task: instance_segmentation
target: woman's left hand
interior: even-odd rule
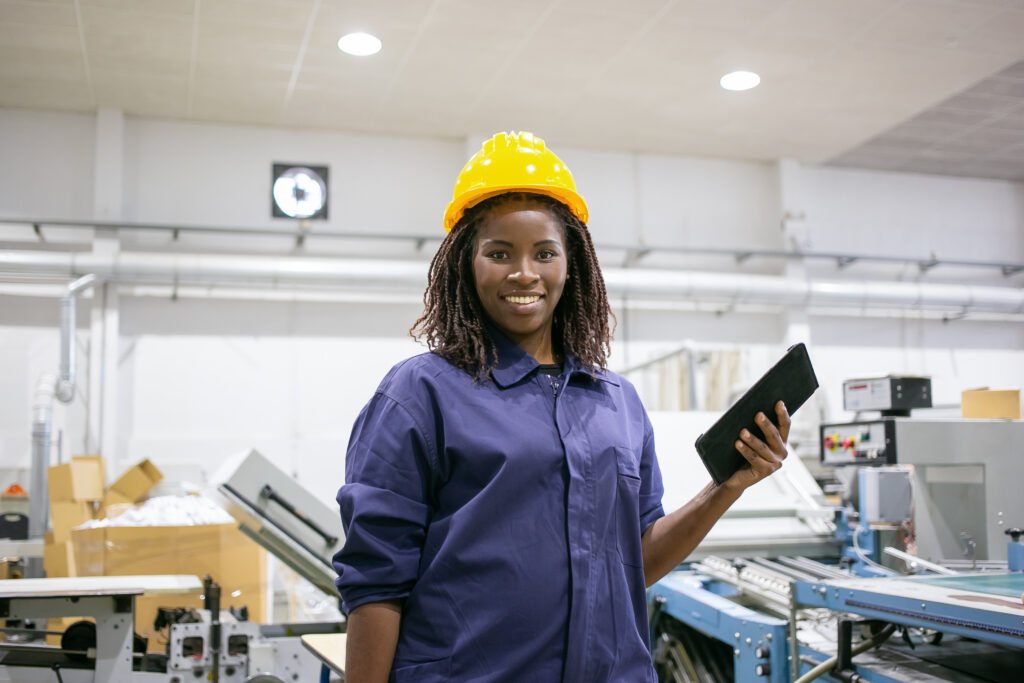
[[[789,414],[783,402],[778,400],[775,407],[779,428],[770,421],[764,413],[758,413],[755,417],[755,422],[763,433],[765,440],[759,438],[744,428],[736,442],[736,448],[750,465],[738,471],[723,484],[741,491],[769,476],[780,468],[788,454],[786,444],[789,434],[791,423]]]

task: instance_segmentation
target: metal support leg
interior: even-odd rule
[[[839,619],[838,623],[837,646],[837,659],[834,671],[838,674],[848,671],[852,668],[852,630],[853,622],[847,619]]]
[[[797,627],[798,610],[795,601],[791,601],[789,608],[789,621],[788,625],[789,637],[789,664],[791,679],[795,681],[800,675],[799,646]]]
[[[96,618],[97,638],[96,680],[116,682],[130,681],[132,677],[132,647],[133,633],[132,612],[127,613],[113,614]]]

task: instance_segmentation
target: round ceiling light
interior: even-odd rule
[[[345,53],[355,56],[367,56],[375,54],[381,50],[382,44],[381,40],[375,36],[367,33],[359,32],[354,32],[342,36],[338,41],[338,48]]]
[[[755,73],[747,71],[734,71],[723,76],[720,80],[721,87],[727,90],[736,91],[740,91],[749,90],[759,85],[760,81],[760,76]]]

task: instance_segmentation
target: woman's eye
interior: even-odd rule
[[[505,251],[495,251],[487,254],[488,258],[499,260],[505,259],[508,257],[508,253]]]
[[[538,258],[545,261],[550,260],[556,257],[558,255],[553,251],[549,250],[545,250],[538,253]]]

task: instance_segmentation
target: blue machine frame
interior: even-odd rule
[[[793,679],[788,621],[751,610],[715,592],[723,583],[686,572],[674,572],[651,587],[648,593],[655,614],[664,614],[732,648],[734,656],[734,683],[787,683]],[[990,609],[913,596],[896,595],[883,589],[890,579],[874,578],[845,581],[793,582],[794,602],[798,608],[825,608],[838,614],[845,613],[916,628],[928,629],[1016,648],[1024,648],[1024,614],[1001,613]],[[822,661],[833,655],[799,645],[797,670],[803,675],[814,666],[806,659]],[[896,679],[868,667],[854,665],[861,679],[875,683],[896,683]],[[948,577],[930,577],[943,582]],[[894,577],[890,580],[900,580],[906,577]]]
[[[1024,648],[1024,614],[1007,614],[963,605],[913,597],[905,597],[858,587],[846,587],[840,582],[796,582],[794,589],[795,600],[803,607],[824,607],[837,612],[846,612],[914,627],[936,630],[1012,647]],[[883,585],[886,579],[873,579]]]
[[[736,683],[787,683],[791,680],[789,673],[789,627],[787,621],[750,610],[714,593],[706,587],[693,585],[694,574],[671,573],[648,590],[649,599],[664,613],[706,635],[733,647]],[[758,650],[769,653],[767,657],[756,657]]]

